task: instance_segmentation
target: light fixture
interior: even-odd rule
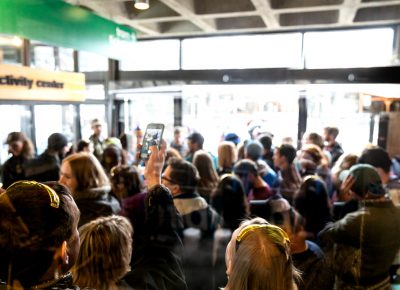
[[[135,7],[137,9],[141,10],[145,10],[149,8],[149,0],[135,0],[134,8]]]

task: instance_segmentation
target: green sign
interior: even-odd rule
[[[136,32],[128,27],[120,25],[96,15],[82,8],[67,3],[60,0],[0,0],[0,33],[18,36],[24,38],[40,41],[52,45],[71,48],[97,53],[113,59],[120,59],[128,53],[136,39]]]

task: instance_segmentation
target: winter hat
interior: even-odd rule
[[[349,171],[349,175],[353,176],[355,178],[355,182],[351,189],[355,192],[358,196],[363,197],[368,193],[377,196],[382,196],[386,193],[382,186],[382,182],[376,170],[373,166],[366,164],[359,164],[351,167]]]
[[[52,133],[48,138],[48,149],[54,150],[57,151],[62,149],[66,146],[68,145],[68,141],[66,137],[63,134],[59,133]]]

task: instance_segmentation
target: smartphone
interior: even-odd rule
[[[157,145],[159,149],[160,147],[163,133],[164,129],[164,125],[163,124],[153,123],[149,123],[147,127],[144,135],[142,147],[140,153],[140,159],[143,160],[147,160],[149,157],[151,153],[150,148],[150,146],[155,145]]]

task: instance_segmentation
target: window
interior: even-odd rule
[[[182,69],[230,69],[253,68],[272,68],[276,67],[301,68],[302,64],[302,58],[301,54],[302,46],[302,37],[301,33],[289,33],[285,34],[275,34],[261,35],[239,36],[215,37],[186,39],[182,41]]]
[[[133,45],[134,48],[126,58],[121,61],[121,70],[124,71],[147,70],[179,70],[179,56],[180,44],[179,40],[155,40],[153,41],[139,41]]]
[[[378,29],[366,29],[339,31],[317,32],[306,32],[304,36],[304,49],[306,68],[335,68],[358,67],[363,67],[384,66],[391,65],[393,53],[393,43],[394,31],[390,28],[380,28]]]
[[[108,71],[108,58],[100,55],[83,51],[79,51],[79,69],[81,72],[102,71]]]

